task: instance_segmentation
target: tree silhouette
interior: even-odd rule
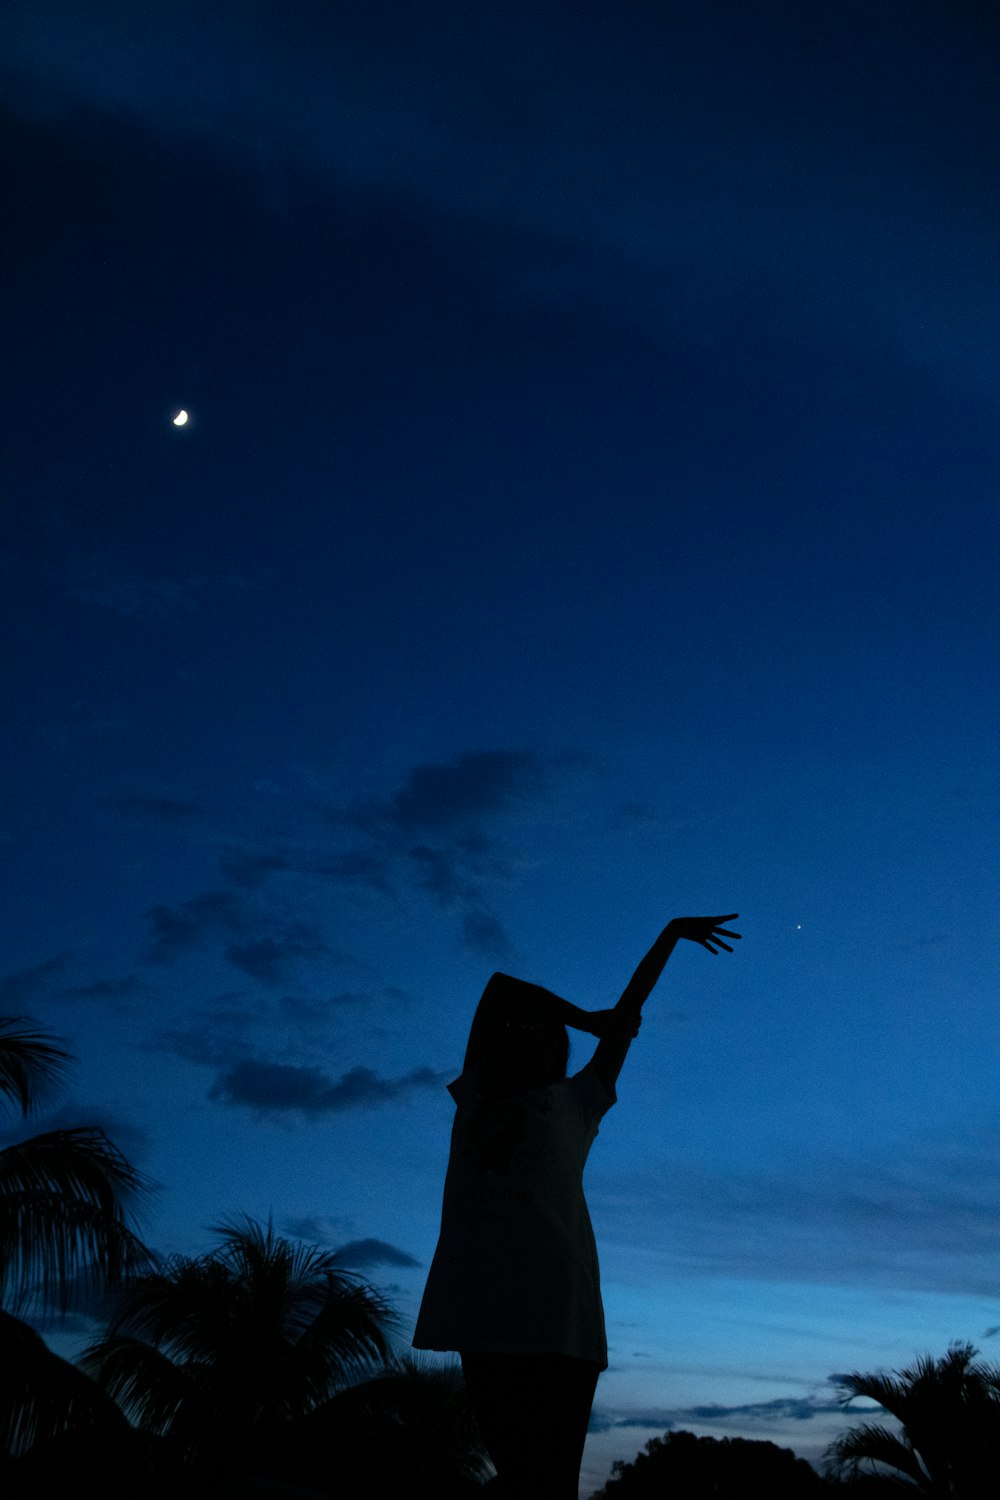
[[[666,1494],[673,1500],[703,1500],[708,1495],[717,1500],[743,1500],[750,1494],[766,1495],[769,1500],[815,1500],[829,1489],[829,1485],[806,1461],[774,1443],[737,1437],[717,1439],[681,1430],[650,1440],[632,1463],[615,1462],[610,1479],[590,1500],[659,1500]]]
[[[206,1479],[277,1476],[286,1471],[303,1423],[343,1388],[385,1366],[393,1318],[387,1303],[373,1290],[342,1269],[332,1253],[288,1241],[250,1219],[219,1225],[220,1246],[198,1258],[173,1257],[160,1272],[143,1276],[123,1291],[119,1310],[105,1336],[81,1355],[80,1363],[141,1431],[162,1438],[170,1462],[193,1468]]]
[[[36,1300],[66,1309],[74,1297],[95,1286],[120,1284],[129,1273],[149,1265],[151,1257],[130,1224],[130,1211],[148,1190],[144,1179],[99,1127],[83,1126],[42,1133],[0,1148],[0,1304],[10,1313],[19,1313]],[[0,1093],[26,1118],[61,1080],[70,1055],[57,1046],[51,1036],[23,1017],[0,1018]]]
[[[884,1488],[898,1488],[901,1481],[919,1494],[956,1500],[978,1500],[1000,1488],[1000,1368],[976,1362],[977,1351],[971,1344],[955,1344],[939,1359],[924,1355],[909,1367],[895,1372],[867,1374],[856,1372],[838,1378],[844,1408],[860,1396],[876,1402],[900,1424],[898,1433],[878,1422],[864,1422],[834,1442],[826,1455],[832,1472],[850,1477],[869,1474],[881,1480]]]
[[[380,1375],[346,1390],[315,1411],[298,1429],[295,1452],[287,1474],[299,1482],[340,1494],[404,1495],[413,1489],[413,1475],[419,1474],[422,1491],[441,1498],[474,1495],[493,1472],[466,1395],[461,1369],[457,1364],[436,1365],[405,1358]]]
[[[116,1405],[79,1368],[50,1351],[41,1336],[25,1322],[0,1311],[0,1478],[5,1500],[36,1500],[39,1495],[71,1494],[81,1489],[81,1475],[99,1476],[103,1500],[131,1500],[137,1493],[154,1500],[156,1489],[146,1447]]]

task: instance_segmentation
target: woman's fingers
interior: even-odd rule
[[[680,918],[675,920],[675,931],[680,935],[698,943],[714,954],[720,949],[732,953],[733,949],[725,939],[736,941],[741,940],[741,934],[728,928],[722,924],[737,919],[738,913],[715,916]]]
[[[714,925],[711,936],[713,941],[721,941],[722,938],[728,938],[736,940],[740,940],[742,935],[725,927]]]
[[[723,939],[728,938],[739,941],[742,935],[721,925],[725,921],[732,920],[732,917],[706,919],[711,922],[711,928],[706,937],[702,941],[709,951],[714,953],[720,948],[728,952],[733,952],[732,946]]]

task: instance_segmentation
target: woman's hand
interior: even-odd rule
[[[720,948],[732,953],[732,947],[724,938],[741,939],[741,934],[729,930],[721,924],[737,919],[738,913],[724,915],[704,917],[675,917],[668,925],[668,929],[678,939],[682,938],[698,943],[714,955]]]
[[[638,1033],[641,1022],[641,1016],[638,1012],[628,1017],[621,1011],[614,1009],[606,1009],[588,1013],[587,1031],[600,1040],[613,1040],[620,1037],[634,1038]]]

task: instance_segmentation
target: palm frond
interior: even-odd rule
[[[341,1391],[294,1425],[294,1449],[312,1456],[318,1467],[323,1452],[338,1454],[338,1477],[347,1489],[361,1491],[363,1486],[381,1493],[406,1493],[416,1472],[429,1492],[454,1493],[456,1484],[483,1485],[493,1474],[493,1467],[481,1439],[458,1365],[430,1365],[405,1358],[376,1376]]]
[[[148,1183],[99,1128],[81,1127],[48,1132],[0,1150],[0,1295],[22,1308],[35,1296],[65,1309],[72,1303],[74,1283],[114,1285],[150,1264],[152,1258],[129,1222],[134,1205],[149,1192]]]
[[[880,1424],[864,1424],[837,1438],[827,1451],[826,1458],[836,1473],[855,1474],[862,1471],[864,1465],[883,1465],[902,1474],[919,1486],[925,1485],[927,1476],[914,1451],[902,1440]]]
[[[0,1094],[12,1099],[24,1117],[61,1082],[70,1054],[56,1045],[50,1035],[26,1017],[0,1017]]]
[[[387,1301],[371,1287],[340,1269],[326,1271],[323,1301],[311,1322],[289,1345],[285,1357],[285,1381],[296,1408],[302,1412],[327,1399],[334,1390],[373,1373],[383,1367],[390,1353],[390,1338],[395,1326],[395,1317]]]
[[[114,1402],[80,1369],[52,1353],[33,1327],[0,1310],[0,1450],[15,1457],[83,1428],[117,1434],[127,1431],[128,1423]]]
[[[394,1319],[389,1304],[372,1288],[341,1266],[333,1252],[276,1236],[271,1223],[263,1226],[248,1217],[221,1223],[215,1229],[223,1243],[211,1259],[228,1267],[234,1287],[240,1287],[246,1300],[245,1312],[261,1332],[270,1327],[276,1356],[280,1348],[290,1369],[309,1370],[321,1388],[324,1400],[333,1386],[370,1372],[373,1363],[384,1363]]]
[[[192,1400],[194,1393],[189,1375],[163,1353],[146,1342],[117,1335],[109,1335],[84,1350],[77,1363],[136,1425],[145,1432],[161,1435],[169,1432],[184,1404]]]
[[[230,1344],[233,1325],[232,1278],[227,1268],[214,1262],[210,1256],[191,1258],[172,1256],[164,1262],[161,1269],[141,1276],[121,1292],[117,1311],[110,1322],[112,1331],[146,1341],[179,1363],[211,1361]]]
[[[890,1374],[853,1372],[839,1377],[837,1383],[840,1390],[840,1403],[846,1408],[854,1399],[868,1399],[875,1402],[886,1411],[901,1421],[909,1394],[898,1378]]]

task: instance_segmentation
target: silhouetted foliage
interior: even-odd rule
[[[333,1253],[286,1240],[250,1220],[220,1226],[221,1245],[201,1258],[176,1257],[120,1291],[117,1311],[106,1333],[74,1365],[55,1356],[34,1328],[0,1312],[0,1478],[12,1498],[100,1487],[105,1500],[170,1497],[331,1496],[359,1492],[371,1497],[400,1495],[418,1472],[437,1496],[458,1500],[477,1491],[491,1470],[467,1403],[460,1369],[393,1360],[388,1339],[395,1318],[380,1294],[343,1269]]]
[[[680,1430],[652,1439],[631,1463],[617,1461],[608,1480],[591,1500],[660,1500],[668,1495],[671,1500],[745,1500],[753,1494],[771,1500],[813,1500],[829,1492],[831,1485],[793,1451],[768,1442],[737,1437],[717,1439]]]
[[[129,1500],[137,1493],[152,1495],[152,1474],[146,1446],[115,1404],[81,1369],[53,1354],[33,1327],[0,1311],[0,1448],[5,1456],[3,1491],[8,1500],[66,1493],[79,1489],[83,1474],[100,1475],[102,1497]]]
[[[461,1370],[457,1365],[431,1366],[407,1358],[371,1380],[344,1391],[310,1415],[297,1429],[295,1449],[288,1471],[291,1477],[333,1493],[399,1496],[410,1492],[417,1474],[423,1491],[438,1497],[458,1497],[475,1494],[492,1471],[467,1398]]]
[[[0,1444],[9,1455],[21,1455],[39,1443],[51,1443],[69,1430],[93,1429],[105,1436],[127,1430],[128,1425],[122,1413],[79,1368],[51,1352],[35,1328],[0,1310]]]
[[[890,1493],[905,1488],[908,1492],[954,1500],[979,1500],[1000,1490],[1000,1368],[976,1361],[977,1351],[969,1344],[956,1344],[940,1359],[924,1355],[911,1366],[898,1371],[867,1374],[856,1372],[840,1377],[838,1383],[845,1407],[862,1396],[877,1403],[900,1424],[897,1432],[879,1422],[862,1422],[832,1444],[826,1456],[832,1472],[851,1478],[866,1478],[867,1491]]]
[[[101,1129],[85,1126],[46,1132],[0,1149],[0,1302],[9,1312],[20,1313],[34,1300],[55,1304],[65,1311],[75,1295],[99,1286],[118,1285],[131,1273],[149,1266],[151,1258],[130,1224],[130,1208],[147,1190],[146,1182]],[[26,1118],[61,1080],[69,1057],[48,1035],[23,1017],[0,1018],[0,1091]]]
[[[332,1253],[279,1238],[271,1228],[248,1221],[220,1226],[221,1246],[201,1257],[171,1259],[161,1272],[140,1278],[122,1294],[120,1307],[105,1336],[87,1350],[79,1361],[142,1433],[162,1443],[158,1464],[184,1472],[187,1487],[287,1475],[298,1443],[300,1424],[341,1390],[385,1366],[392,1316],[387,1303],[372,1289],[341,1268]]]

